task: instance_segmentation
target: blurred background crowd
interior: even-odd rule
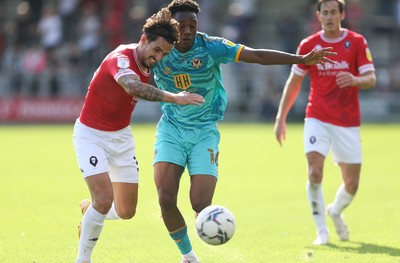
[[[105,55],[120,44],[139,41],[143,24],[147,17],[170,2],[163,0],[30,0],[23,1],[0,0],[0,98],[83,98],[93,73]],[[198,0],[202,10],[199,16],[199,29],[211,35],[217,35],[252,47],[276,49],[294,53],[300,40],[310,34],[320,30],[320,25],[315,15],[316,8],[315,1],[278,0]],[[400,0],[346,0],[346,19],[343,26],[361,33],[367,38],[376,65],[378,82],[375,90],[362,93],[362,106],[367,114],[375,115],[396,114],[400,113],[400,22]],[[225,83],[229,100],[228,113],[236,118],[252,116],[257,119],[272,119],[275,115],[284,83],[290,71],[290,66],[269,66],[265,67],[238,63],[223,66]],[[306,98],[305,94],[304,99],[297,102],[293,111],[302,117]],[[307,87],[303,87],[303,93],[307,94]]]

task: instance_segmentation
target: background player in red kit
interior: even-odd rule
[[[73,140],[79,166],[90,192],[92,200],[82,200],[81,207],[83,218],[78,231],[80,238],[79,250],[76,262],[91,262],[92,251],[100,235],[105,219],[129,219],[133,217],[136,211],[138,191],[138,164],[136,160],[134,139],[129,125],[132,112],[138,99],[168,102],[182,105],[191,104],[198,105],[203,102],[202,96],[185,92],[175,94],[160,90],[153,86],[148,84],[150,69],[172,50],[173,44],[179,38],[178,22],[171,17],[171,13],[167,9],[163,9],[147,20],[143,28],[143,33],[138,44],[122,45],[107,55],[95,73],[89,87],[81,113],[75,124]]]
[[[358,93],[358,88],[372,88],[376,83],[375,71],[370,52],[365,38],[361,35],[341,27],[341,21],[345,18],[344,7],[344,0],[319,0],[317,4],[317,16],[322,26],[322,30],[308,37],[301,42],[298,48],[298,54],[305,54],[311,50],[331,46],[337,53],[334,60],[338,61],[334,64],[326,63],[325,68],[318,64],[312,66],[300,65],[294,65],[285,86],[277,114],[274,128],[277,140],[281,145],[286,136],[286,118],[299,92],[303,78],[309,71],[310,81],[310,92],[306,112],[304,131],[304,142],[305,152],[308,164],[308,180],[306,186],[306,190],[311,212],[317,228],[317,237],[313,244],[319,245],[328,243],[329,237],[324,212],[325,208],[321,185],[323,177],[323,170],[325,158],[332,148],[334,162],[338,164],[341,170],[343,181],[336,194],[334,202],[327,206],[327,212],[334,222],[337,232],[341,240],[349,240],[349,232],[347,226],[343,220],[342,212],[351,202],[358,188],[362,159],[360,132],[360,111]]]

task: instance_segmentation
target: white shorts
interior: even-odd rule
[[[336,163],[362,164],[362,151],[360,131],[360,127],[346,127],[338,126],[323,122],[313,118],[306,118],[304,128],[304,147],[305,153],[313,152],[317,152],[326,157],[332,147],[333,161]]]
[[[108,173],[112,182],[138,183],[138,163],[136,159],[135,144],[132,132],[129,126],[121,130],[113,132],[100,131],[89,127],[83,124],[77,119],[74,126],[73,141],[79,167],[84,178],[89,176],[106,172]]]

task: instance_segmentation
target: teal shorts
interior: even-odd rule
[[[155,152],[153,161],[153,165],[158,162],[168,162],[173,163],[188,169],[189,175],[193,175],[202,174],[211,175],[218,178],[218,160],[219,152],[218,147],[220,139],[220,134],[216,124],[210,125],[203,128],[187,129],[177,127],[164,121],[160,121],[157,126],[155,148]]]

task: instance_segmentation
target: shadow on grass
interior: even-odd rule
[[[320,246],[320,248],[326,247],[334,249],[340,251],[344,252],[348,252],[362,254],[385,254],[390,256],[399,257],[400,257],[400,248],[385,246],[374,244],[367,243],[363,242],[347,241],[340,244],[344,244],[339,246],[331,243],[329,243],[325,246]],[[318,247],[314,246],[311,248],[315,249]]]

